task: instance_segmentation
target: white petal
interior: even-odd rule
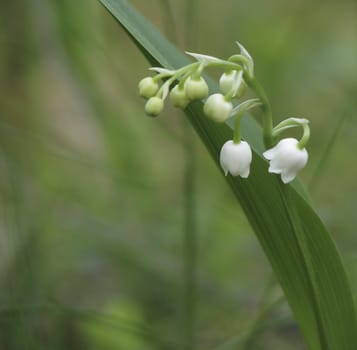
[[[271,160],[274,156],[276,152],[275,148],[271,148],[273,149],[270,149],[264,152],[263,155],[266,159]]]
[[[296,172],[292,172],[286,171],[288,172],[282,172],[281,174],[281,178],[284,184],[286,184],[292,181],[296,176],[297,175]]]
[[[239,175],[243,178],[247,178],[249,176],[250,172],[250,168],[247,168],[247,169]]]
[[[224,172],[225,176],[227,176],[229,171],[225,160],[221,158],[223,157],[221,156],[220,164]]]
[[[270,165],[268,169],[269,172],[271,173],[280,174],[282,171],[282,169],[272,165]]]

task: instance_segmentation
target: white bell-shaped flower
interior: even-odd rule
[[[271,173],[281,174],[281,178],[284,184],[291,182],[295,178],[297,174],[306,164],[308,160],[308,154],[305,148],[301,149],[298,146],[298,141],[294,138],[287,138],[281,140],[276,146],[268,150],[263,153],[264,157],[270,161],[270,165],[268,171]]]
[[[205,103],[203,108],[205,115],[213,120],[213,121],[218,122],[225,122],[231,115],[233,109],[233,105],[230,101],[226,101],[225,97],[221,94],[217,93],[210,96],[209,96]]]
[[[243,178],[248,178],[250,171],[250,166],[252,159],[252,152],[250,147],[248,143],[242,140],[240,143],[235,143],[231,140],[225,143],[222,147],[220,154],[220,162],[221,166],[226,176],[228,172],[233,176],[237,176],[239,175]]]

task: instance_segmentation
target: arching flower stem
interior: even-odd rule
[[[308,123],[305,123],[303,126],[303,135],[298,144],[298,148],[301,149],[303,149],[307,143],[310,137],[310,129]]]
[[[307,143],[310,137],[310,135],[309,120],[304,118],[288,118],[279,123],[273,130],[273,137],[276,137],[285,130],[291,128],[298,127],[302,127],[303,129],[303,134],[299,142],[298,143],[298,147],[299,149],[303,149]]]

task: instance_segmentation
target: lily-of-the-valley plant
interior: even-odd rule
[[[205,115],[216,123],[222,123],[231,118],[235,118],[232,138],[223,144],[220,154],[220,163],[225,175],[239,176],[246,179],[249,175],[252,158],[252,152],[248,143],[241,138],[241,120],[244,114],[251,109],[257,107],[261,108],[263,119],[263,140],[267,150],[262,154],[269,162],[268,172],[280,175],[283,183],[289,183],[296,177],[298,172],[305,166],[308,160],[308,154],[305,147],[310,137],[309,121],[304,118],[287,118],[273,128],[273,118],[270,103],[263,89],[255,77],[253,59],[246,49],[239,43],[240,54],[233,55],[226,60],[211,56],[187,52],[190,56],[194,57],[196,61],[176,70],[170,70],[157,67],[149,68],[158,74],[152,77],[146,77],[139,82],[139,94],[147,100],[145,107],[146,114],[153,117],[159,115],[164,107],[164,101],[168,95],[174,107],[185,109],[192,100],[204,100],[203,110]],[[222,68],[223,72],[219,80],[219,91],[209,95],[209,88],[202,75],[205,70],[211,67]],[[303,132],[301,139],[290,138],[280,139],[280,134],[287,129],[301,127]],[[249,88],[257,96],[249,99],[244,99]]]

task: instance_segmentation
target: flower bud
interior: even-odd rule
[[[220,90],[222,94],[226,95],[231,92],[231,91],[234,87],[236,89],[235,93],[233,97],[237,97],[238,98],[242,97],[245,93],[247,89],[247,86],[242,77],[235,71],[232,71],[228,73],[223,73],[220,78],[219,83]]]
[[[209,91],[208,86],[205,80],[201,77],[197,79],[189,78],[188,78],[185,84],[185,89],[187,96],[190,100],[202,99],[206,97],[207,96]]]
[[[159,88],[159,84],[151,77],[146,77],[141,80],[138,85],[139,89],[139,93],[141,97],[148,98],[152,97],[155,95]]]
[[[225,143],[222,148],[220,154],[220,162],[221,166],[226,176],[229,172],[233,176],[240,176],[243,178],[248,178],[250,171],[250,166],[252,159],[252,154],[250,146],[247,142],[243,141],[237,144],[230,140]]]
[[[284,184],[291,182],[295,178],[297,174],[306,164],[308,160],[308,154],[305,148],[301,149],[298,146],[298,140],[291,138],[287,138],[281,140],[276,146],[264,152],[263,156],[270,161],[270,165],[268,171],[271,173],[281,174],[281,178]]]
[[[221,93],[225,95],[229,93],[233,87],[233,86],[235,79],[235,72],[233,71],[228,72],[230,73],[223,73],[220,78],[219,82],[219,86]]]
[[[220,93],[216,93],[216,94],[211,95],[206,101],[203,108],[205,115],[216,122],[223,122],[227,120],[230,116],[232,112],[233,108],[233,106],[231,102],[230,101],[226,101],[224,96]]]
[[[173,106],[184,109],[186,108],[190,101],[186,94],[186,92],[184,88],[180,88],[179,85],[176,85],[171,91],[169,96],[171,103],[172,101]]]
[[[149,99],[145,105],[145,111],[147,115],[151,116],[155,116],[159,115],[162,111],[164,106],[163,100],[160,98],[155,96],[150,98]]]

